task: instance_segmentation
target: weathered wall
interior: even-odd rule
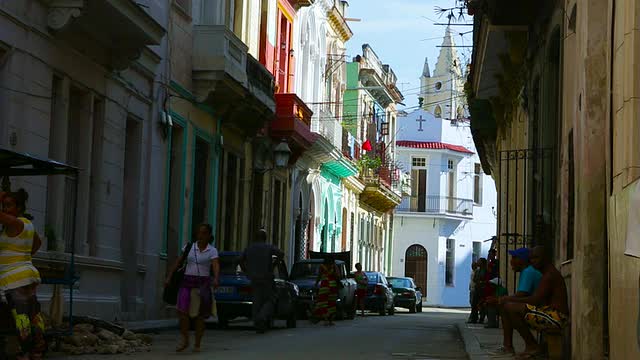
[[[73,142],[80,145],[80,169],[79,208],[75,223],[76,239],[76,268],[80,276],[74,295],[74,313],[97,316],[112,320],[115,316],[119,319],[157,317],[159,244],[145,240],[162,238],[160,229],[150,225],[149,218],[162,218],[162,205],[153,192],[161,191],[165,155],[155,121],[158,108],[154,100],[161,89],[157,82],[163,69],[159,55],[164,53],[164,44],[143,51],[141,58],[133,62],[128,70],[117,72],[110,71],[79,52],[47,29],[47,5],[37,0],[1,3],[0,30],[0,47],[13,48],[0,68],[0,104],[3,110],[0,122],[0,146],[66,162],[66,145]],[[35,225],[45,243],[34,261],[39,265],[49,262],[67,262],[70,256],[64,253],[61,220],[65,204],[58,193],[57,208],[51,207],[47,217],[47,196],[61,189],[62,182],[42,177],[13,179],[13,187],[25,187],[30,193],[29,210],[35,217]],[[82,93],[83,107],[79,110],[83,124],[81,132],[75,138],[67,133],[66,126],[69,116],[63,112],[52,113],[54,75],[62,78],[62,92],[58,93],[56,109],[69,108],[70,104],[68,89],[72,86]],[[138,174],[126,191],[125,160],[125,145],[127,136],[132,136],[135,153],[131,156],[128,169]],[[166,5],[157,2],[143,1],[152,17],[165,27]],[[51,293],[50,286],[43,286],[39,294],[46,309]],[[45,236],[44,225],[55,227],[57,243]],[[136,133],[127,134],[127,122],[136,122]],[[17,140],[14,147],[8,139],[14,132]],[[123,246],[122,237],[136,239]],[[128,212],[126,220],[121,216],[125,208]],[[140,158],[150,159],[141,163]]]
[[[636,212],[639,204],[629,202],[630,193],[640,177],[640,157],[637,147],[640,142],[640,88],[638,80],[640,76],[640,3],[632,0],[619,0],[615,2],[613,29],[613,87],[611,156],[612,154],[612,176],[610,187],[612,194],[609,200],[608,250],[609,254],[609,323],[610,359],[631,359],[640,358],[639,329],[637,324],[639,320],[638,305],[640,301],[638,281],[640,270],[640,259],[626,254],[627,242],[638,242],[637,236],[627,238],[627,222],[629,215]]]

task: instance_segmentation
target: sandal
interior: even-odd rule
[[[512,348],[507,348],[503,346],[502,346],[497,349],[488,353],[490,354],[488,355],[493,356],[513,355],[515,355],[515,350]]]
[[[181,344],[176,347],[176,352],[181,352],[188,348],[189,346],[189,342],[187,341],[183,341]]]
[[[535,359],[544,355],[543,351],[539,349],[536,350],[527,352],[525,352],[521,353],[515,356],[515,360],[528,360]]]

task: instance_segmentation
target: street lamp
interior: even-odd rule
[[[255,161],[256,161],[255,166],[256,171],[263,174],[276,169],[282,169],[287,167],[292,152],[287,143],[286,140],[283,139],[278,145],[273,148],[273,151],[269,151],[267,147],[262,147],[257,150]],[[265,158],[268,154],[272,154],[273,156],[272,166],[268,168],[264,166],[267,162]]]
[[[291,151],[286,141],[284,139],[274,148],[274,158],[276,167],[282,168],[287,166],[291,155]]]

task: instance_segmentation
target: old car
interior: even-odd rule
[[[320,258],[309,259],[296,262],[292,268],[290,279],[294,283],[299,287],[300,291],[298,306],[298,315],[308,316],[313,304],[313,297],[317,290],[315,284],[318,274],[320,266],[324,260]],[[356,310],[355,293],[357,285],[354,279],[348,277],[348,263],[342,260],[335,260],[338,270],[339,291],[337,301],[337,318],[341,319],[345,318],[354,319]],[[335,254],[325,253],[328,256],[337,257]],[[315,257],[319,257],[319,255],[314,255]]]
[[[395,311],[394,300],[394,294],[392,290],[392,286],[381,272],[365,272],[368,279],[367,294],[365,300],[365,309],[373,312],[377,312],[383,317],[385,314],[394,315]]]
[[[218,324],[222,327],[227,327],[230,320],[241,317],[251,318],[253,301],[251,282],[244,273],[239,263],[241,252],[221,252],[220,257],[220,270],[219,285],[215,290],[215,297],[217,305]],[[274,316],[272,320],[278,319],[285,320],[288,328],[295,328],[297,323],[296,311],[299,292],[298,286],[288,280],[288,273],[284,261],[279,261],[274,257],[274,279],[276,289],[274,299]]]
[[[422,289],[417,287],[413,279],[409,277],[388,277],[387,279],[392,286],[392,290],[395,296],[394,301],[395,306],[408,309],[410,313],[422,312],[422,300],[423,302]]]

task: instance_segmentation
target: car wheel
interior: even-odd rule
[[[395,306],[392,305],[388,311],[388,315],[394,315],[395,313]]]
[[[348,314],[348,319],[351,320],[355,319],[357,310],[357,305],[355,301],[352,304],[351,309]]]
[[[409,312],[412,313],[416,313],[417,309],[417,305],[415,304],[414,304],[409,308]]]
[[[338,306],[336,310],[336,318],[337,320],[341,320],[345,319],[345,311],[344,306],[345,302],[344,299],[341,303],[341,306]]]
[[[287,328],[296,328],[297,326],[296,312],[292,312],[287,319],[286,324]]]
[[[422,312],[422,303],[420,302],[417,306],[417,312],[420,313]]]
[[[380,310],[379,313],[380,316],[385,316],[386,314],[386,303],[382,305]]]

